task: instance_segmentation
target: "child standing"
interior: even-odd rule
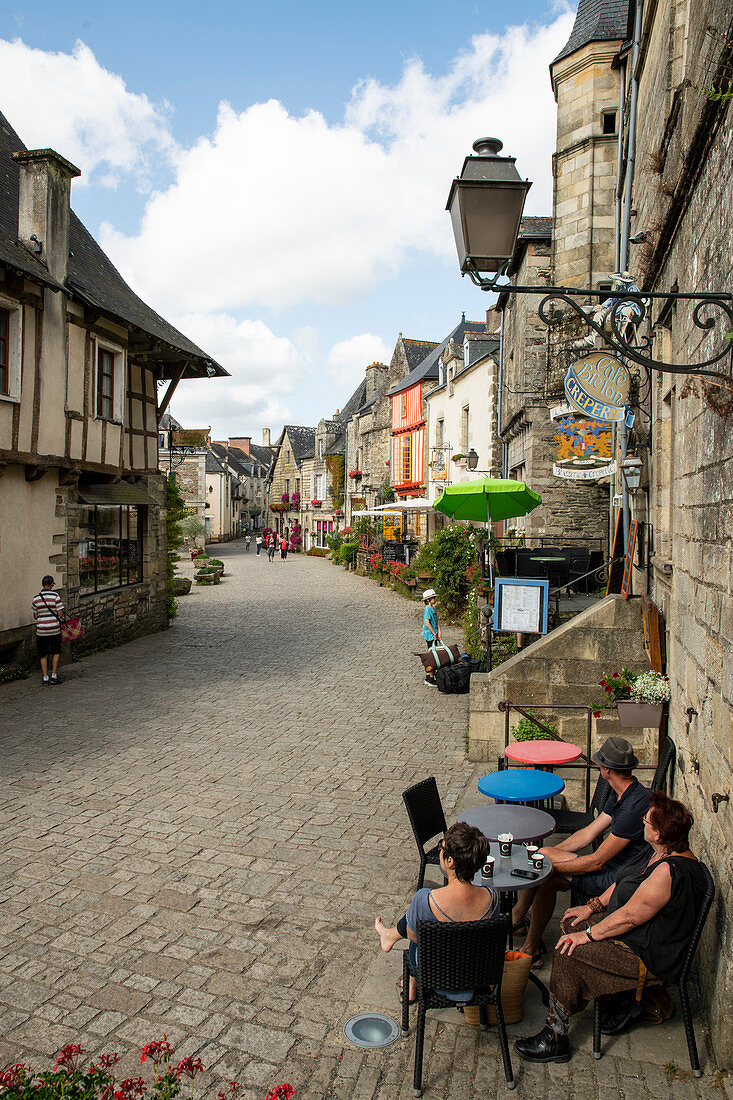
[[[423,592],[424,610],[422,634],[428,649],[437,642],[441,640],[441,633],[436,606],[437,600],[437,593],[430,588]],[[438,687],[435,677],[426,672],[424,684]]]

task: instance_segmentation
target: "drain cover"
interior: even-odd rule
[[[400,1033],[400,1029],[397,1023],[392,1017],[378,1013],[366,1013],[355,1016],[348,1020],[343,1029],[346,1038],[359,1047],[376,1048],[388,1046],[396,1040]]]

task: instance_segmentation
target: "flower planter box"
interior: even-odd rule
[[[640,703],[633,701],[618,701],[616,705],[620,724],[625,728],[659,728],[663,711],[663,704]]]

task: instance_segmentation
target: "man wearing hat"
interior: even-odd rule
[[[521,891],[513,913],[514,928],[522,925],[531,904],[531,917],[528,935],[522,950],[533,957],[533,966],[541,965],[540,944],[542,934],[553,913],[557,892],[575,885],[592,898],[601,894],[614,882],[616,873],[621,866],[641,853],[645,848],[643,819],[649,807],[650,792],[631,774],[639,762],[630,743],[622,737],[610,736],[592,757],[611,789],[603,810],[592,822],[555,846],[544,847],[540,850],[553,864],[553,873],[540,887]],[[596,850],[584,855],[580,853],[609,830]]]
[[[437,595],[431,587],[423,591],[424,610],[422,634],[428,649],[442,638],[438,620],[438,615],[436,607]],[[437,679],[426,672],[424,683],[429,686],[437,686]]]

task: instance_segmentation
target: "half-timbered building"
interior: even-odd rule
[[[30,603],[45,574],[53,575],[67,612],[83,619],[86,633],[79,650],[112,644],[166,626],[165,478],[158,472],[158,423],[180,378],[225,375],[225,371],[135,295],[70,208],[70,183],[80,171],[52,149],[27,151],[6,120],[0,117],[0,572],[4,580],[0,597],[0,664],[11,665],[27,660],[32,650],[33,624]]]

